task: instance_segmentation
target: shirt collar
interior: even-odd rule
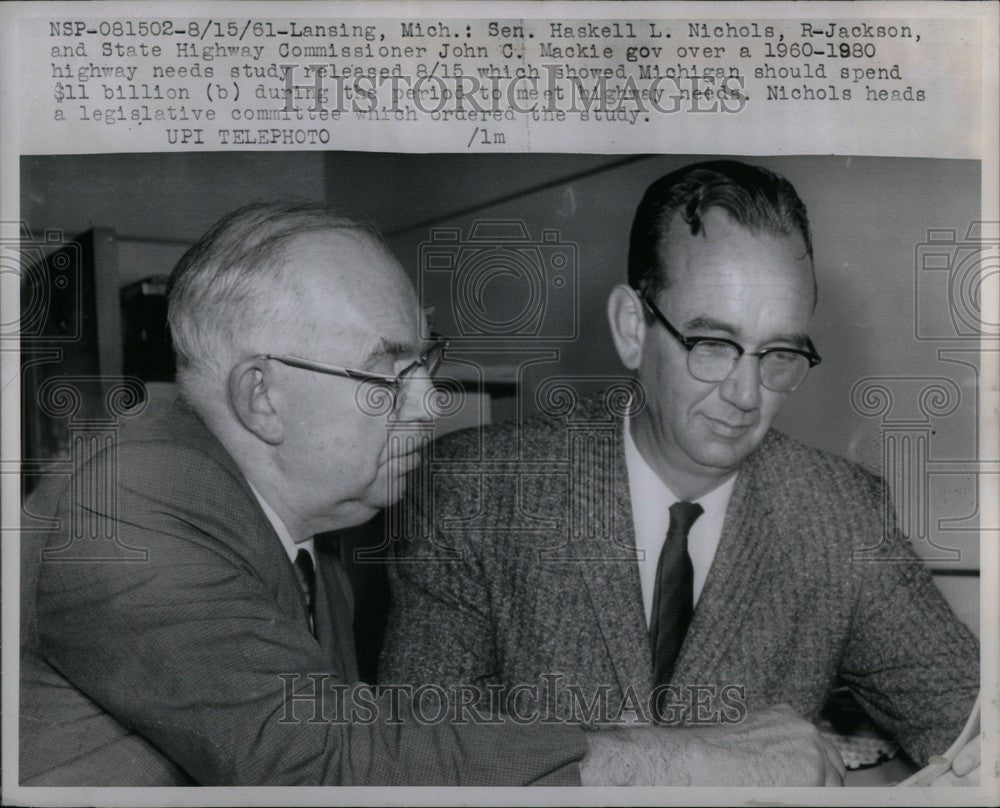
[[[630,431],[630,419],[627,415],[623,420],[626,467],[631,479],[635,479],[633,489],[639,496],[640,503],[667,503],[667,508],[680,500],[645,460],[634,441]],[[705,512],[725,512],[738,474],[734,474],[723,483],[694,501],[702,506]]]
[[[297,542],[291,536],[284,523],[249,480],[247,482],[265,515],[275,531],[290,561],[294,564],[299,550],[304,549],[309,553],[315,566],[316,561],[313,536]]]

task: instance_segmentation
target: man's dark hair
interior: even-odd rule
[[[803,239],[808,257],[812,260],[813,252],[806,208],[790,182],[774,172],[735,161],[712,161],[690,165],[665,175],[648,187],[637,209],[631,231],[628,261],[628,283],[641,294],[653,297],[669,285],[668,268],[664,263],[664,238],[675,214],[680,214],[693,236],[704,232],[703,217],[712,208],[722,209],[738,224],[750,230],[786,236],[798,232]]]

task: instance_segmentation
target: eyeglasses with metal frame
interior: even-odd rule
[[[421,368],[431,378],[440,367],[445,350],[448,346],[448,340],[442,336],[432,332],[430,336],[431,344],[417,359],[395,374],[386,374],[320,362],[295,355],[271,354],[260,354],[260,356],[292,367],[385,386],[392,391],[394,407],[398,405],[400,390],[405,383],[414,377]]]
[[[806,340],[806,348],[770,347],[751,353],[735,341],[718,337],[694,337],[682,335],[667,319],[655,304],[646,295],[640,295],[643,304],[656,320],[686,349],[688,370],[695,379],[707,382],[721,382],[731,374],[744,354],[758,358],[758,378],[764,387],[774,392],[791,392],[801,384],[810,369],[822,361],[810,340]]]

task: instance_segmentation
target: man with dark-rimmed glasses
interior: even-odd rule
[[[671,324],[652,300],[644,296],[641,301],[647,309],[673,337],[681,343],[688,352],[688,370],[693,377],[704,382],[721,382],[730,376],[743,355],[748,353],[740,344],[726,338],[704,336],[696,337],[684,336]],[[765,348],[748,354],[758,359],[759,376],[760,384],[773,392],[792,392],[803,382],[809,369],[820,363],[821,359],[807,337],[804,348],[780,347]]]
[[[807,447],[770,428],[782,405],[821,360],[808,331],[818,295],[806,208],[789,181],[769,171],[731,160],[688,165],[653,182],[637,208],[629,243],[628,280],[609,294],[608,317],[616,352],[636,381],[627,407],[617,398],[582,398],[569,411],[445,437],[434,447],[439,472],[430,484],[433,519],[399,548],[400,558],[428,558],[428,564],[397,564],[393,570],[393,607],[380,677],[387,681],[489,682],[520,693],[538,708],[600,725],[636,720],[681,728],[674,759],[694,764],[696,784],[760,783],[761,760],[785,761],[791,771],[818,773],[813,782],[839,783],[840,755],[808,732],[836,683],[848,686],[862,706],[920,764],[946,749],[960,732],[978,691],[978,645],[969,630],[956,619],[894,520],[881,480],[851,462]],[[512,467],[470,473],[470,458],[516,457],[524,473]],[[706,732],[719,755],[711,758],[689,740]],[[741,754],[740,733],[752,733],[758,756]],[[955,772],[965,774],[979,759],[974,747]]]

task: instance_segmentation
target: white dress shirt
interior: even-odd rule
[[[258,501],[265,514],[278,536],[290,560],[294,566],[299,549],[306,549],[313,562],[314,570],[317,568],[313,537],[297,542],[293,539],[283,522],[277,514],[269,505],[248,479],[248,484]]]
[[[669,507],[680,500],[659,477],[643,458],[630,433],[628,418],[624,424],[624,444],[636,543],[639,550],[639,572],[647,626],[650,624],[658,560],[670,523]],[[693,569],[693,603],[697,603],[718,547],[729,501],[737,475],[735,474],[724,483],[695,501],[705,510],[692,525],[688,538],[688,549]]]

